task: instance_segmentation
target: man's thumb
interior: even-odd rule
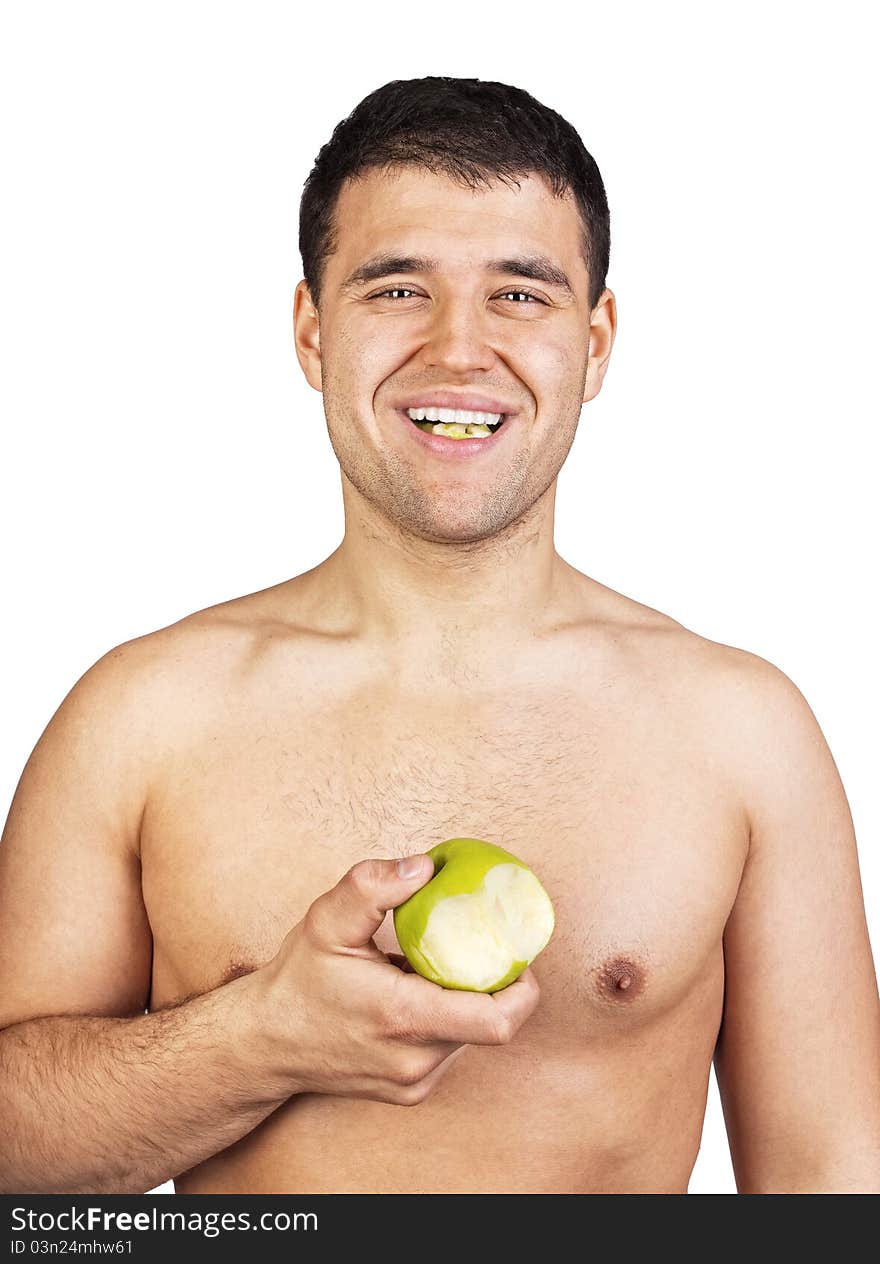
[[[398,876],[403,879],[413,879],[429,873],[433,876],[433,863],[429,857],[423,854],[416,854],[400,858],[395,862]],[[396,907],[395,904],[389,907]]]
[[[329,947],[365,947],[383,923],[387,911],[400,905],[433,876],[434,868],[431,858],[423,854],[405,856],[398,860],[363,860],[354,865],[334,887],[316,900],[308,911],[314,927]]]

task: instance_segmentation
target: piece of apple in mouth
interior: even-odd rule
[[[503,425],[507,415],[476,410],[463,410],[427,406],[407,409],[403,412],[415,426],[426,433],[457,439],[490,437]]]

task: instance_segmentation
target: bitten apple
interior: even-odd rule
[[[493,993],[511,984],[547,945],[555,926],[552,902],[533,872],[515,856],[494,844],[471,838],[453,838],[440,843],[426,853],[434,861],[434,877],[394,910],[393,921],[400,947],[415,971],[445,988]]]

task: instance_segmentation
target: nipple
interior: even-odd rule
[[[623,1000],[629,1000],[639,994],[643,987],[645,975],[641,967],[629,958],[620,956],[611,959],[604,963],[599,972],[599,989],[607,997]]]

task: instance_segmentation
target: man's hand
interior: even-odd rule
[[[289,932],[275,957],[251,977],[261,992],[273,1047],[273,1068],[288,1093],[311,1092],[364,1098],[410,1106],[425,1100],[467,1044],[497,1045],[509,1042],[537,1005],[541,993],[530,968],[512,984],[494,995],[444,989],[393,963],[372,941],[388,911],[403,903],[434,875],[429,856],[406,857],[419,863],[413,876],[402,877],[394,860],[364,860],[354,865],[333,888],[314,900],[302,921]]]

